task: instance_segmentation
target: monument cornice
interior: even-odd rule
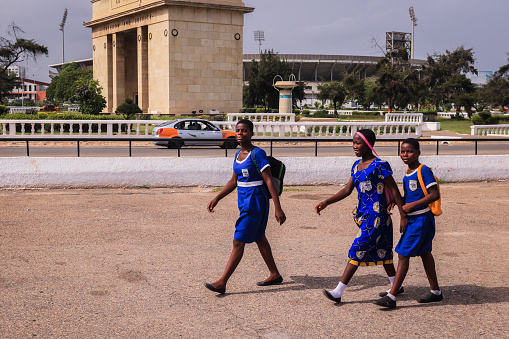
[[[187,1],[185,2],[177,0],[161,0],[147,5],[136,8],[131,9],[102,18],[82,24],[86,27],[91,27],[111,21],[129,15],[155,8],[167,6],[195,7],[204,8],[227,10],[236,11],[247,13],[253,12],[254,8],[250,7],[240,6],[235,6],[219,4],[214,4],[198,2],[193,2]],[[92,2],[98,1],[100,0],[92,0]]]

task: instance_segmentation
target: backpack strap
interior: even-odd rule
[[[258,146],[254,146],[250,153],[250,157],[252,161],[255,165],[258,171],[262,176],[263,177],[262,173],[261,173],[260,169],[256,160],[256,152],[254,152],[257,147]],[[240,150],[239,151],[240,153]]]
[[[422,170],[423,164],[420,164],[417,171],[418,179],[419,182],[422,190],[423,191],[425,196],[429,195],[428,194],[428,192],[424,183],[421,170]]]

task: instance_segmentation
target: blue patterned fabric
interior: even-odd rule
[[[250,243],[262,240],[264,236],[269,214],[270,204],[267,189],[261,184],[256,186],[246,187],[237,186],[238,198],[238,206],[240,214],[236,222],[235,229],[234,238],[239,241],[245,243]],[[233,169],[238,178],[239,183],[247,184],[259,181],[263,181],[263,177],[258,169],[251,159],[250,153],[241,163],[237,160],[240,150],[236,155],[233,166]],[[264,150],[256,147],[250,152],[256,152],[256,158],[261,170],[269,166],[267,156]]]
[[[358,203],[357,207],[354,211],[354,220],[360,229],[349,251],[349,262],[355,265],[364,266],[387,264],[393,263],[393,230],[391,217],[387,213],[387,204],[385,200],[383,179],[393,174],[392,170],[388,162],[375,158],[369,166],[363,170],[358,170],[358,166],[361,160],[356,161],[353,166],[351,172],[353,182],[358,192]]]

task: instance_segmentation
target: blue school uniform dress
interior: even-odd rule
[[[399,241],[395,249],[398,254],[408,257],[414,257],[432,251],[432,243],[435,233],[435,220],[433,214],[428,206],[422,206],[416,208],[407,214],[409,220]],[[417,169],[411,173],[406,173],[403,179],[404,191],[404,199],[407,204],[418,200],[425,196],[418,179]],[[424,165],[421,169],[424,184],[427,189],[432,186],[437,184],[431,169]]]
[[[263,240],[268,219],[270,205],[268,192],[266,188],[263,184],[264,180],[261,172],[270,165],[265,151],[255,146],[243,161],[238,160],[239,150],[236,154],[233,169],[238,178],[237,184],[238,200],[238,206],[240,214],[235,226],[234,239],[244,243],[250,243]],[[255,164],[252,159],[251,152],[255,152],[255,158],[259,168]]]
[[[393,174],[392,170],[388,162],[376,158],[372,162],[365,170],[358,170],[358,166],[361,160],[356,161],[352,167],[351,174],[353,182],[358,192],[358,204],[354,212],[354,220],[360,229],[349,251],[349,263],[359,266],[368,266],[394,263],[392,250],[393,244],[392,220],[387,213],[387,205],[384,192],[384,183],[383,179]]]

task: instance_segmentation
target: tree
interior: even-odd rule
[[[394,109],[394,107],[405,107],[411,102],[414,91],[414,87],[415,83],[418,78],[416,69],[410,67],[408,51],[403,48],[387,53],[384,57],[380,59],[376,66],[377,70],[377,86],[375,87],[379,95],[385,98],[385,102],[390,109]]]
[[[8,70],[9,67],[21,61],[25,58],[36,60],[36,58],[42,55],[48,55],[48,49],[46,46],[40,45],[33,40],[28,40],[20,36],[25,33],[25,32],[12,21],[7,30],[7,34],[13,38],[10,39],[0,36],[0,101],[2,101],[3,94],[11,91],[14,87],[16,83],[16,79]]]
[[[76,82],[75,87],[76,88],[75,93],[74,99],[80,104],[81,112],[84,114],[97,114],[101,112],[106,106],[106,99],[101,95],[102,90],[97,80],[91,79],[85,76],[81,76]]]
[[[267,50],[261,53],[259,62],[253,60],[252,65],[246,77],[248,82],[247,89],[244,93],[244,106],[253,106],[260,105],[267,111],[272,108],[278,108],[279,104],[279,93],[273,86],[274,78],[278,75],[287,80],[291,74],[291,68],[288,63],[280,59],[278,55],[271,50]]]
[[[305,92],[305,88],[306,84],[303,82],[299,81],[298,83],[297,81],[297,87],[295,87],[292,91],[292,104],[294,107],[297,106],[297,101],[299,102],[299,106],[303,105],[302,104],[302,101],[306,99]]]
[[[343,78],[342,82],[347,94],[347,99],[354,101],[365,109],[369,109],[372,103],[369,97],[368,86],[369,80],[365,79],[361,79],[359,72],[348,74]]]
[[[116,110],[117,112],[122,113],[123,113],[125,121],[126,120],[130,120],[134,118],[137,113],[142,113],[142,111],[137,104],[135,104],[131,98],[126,98],[125,102],[118,106]]]
[[[46,96],[48,100],[60,102],[67,101],[75,101],[76,93],[78,83],[77,79],[83,79],[83,81],[93,79],[93,72],[90,70],[80,68],[77,63],[68,63],[63,65],[59,75],[53,78],[46,91]]]
[[[486,101],[486,102],[495,107],[500,106],[509,106],[509,63],[499,68],[488,81],[486,85],[481,89],[481,95]]]
[[[328,100],[333,104],[334,113],[337,114],[337,107],[342,105],[346,97],[346,90],[340,82],[336,81],[332,81],[327,83],[323,83],[318,86],[319,92],[317,98],[324,103]]]
[[[446,50],[446,54],[438,54],[436,53],[432,56],[428,56],[424,80],[429,92],[430,100],[434,103],[437,108],[441,105],[455,103],[457,107],[465,106],[467,112],[471,113],[471,108],[475,100],[476,87],[464,74],[471,73],[477,74],[477,70],[474,66],[475,61],[472,49],[465,49],[462,45],[453,51]]]

